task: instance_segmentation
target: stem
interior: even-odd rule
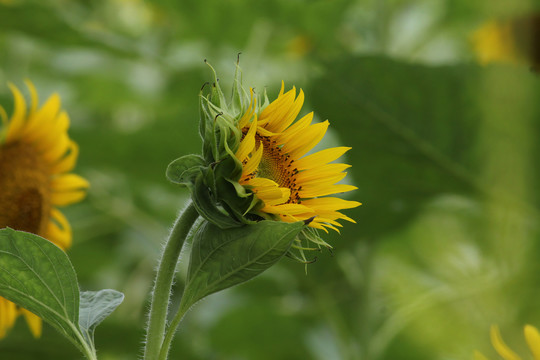
[[[168,328],[163,343],[163,345],[159,354],[159,360],[167,360],[167,356],[170,348],[171,342],[176,331],[178,326],[183,318],[185,314],[190,307],[190,303],[186,305],[182,300],[181,302],[178,311],[175,315]]]
[[[183,244],[193,224],[199,215],[192,203],[190,203],[177,219],[171,232],[164,248],[157,272],[150,308],[147,330],[146,344],[144,354],[144,360],[157,360],[163,341],[165,330],[172,285],[177,264]]]

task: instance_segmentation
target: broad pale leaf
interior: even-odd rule
[[[95,328],[121,304],[124,298],[124,294],[115,290],[109,289],[104,289],[99,291],[86,291],[81,293],[80,300],[80,306],[79,323],[81,331],[85,334],[87,341],[93,342],[93,339]]]

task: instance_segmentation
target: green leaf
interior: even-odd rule
[[[0,230],[0,295],[34,313],[54,327],[82,350],[84,341],[81,337],[78,327],[79,309],[79,289],[75,272],[66,254],[59,248],[47,240],[33,234],[14,230],[8,228]]]
[[[205,166],[205,161],[201,156],[192,154],[180,157],[169,164],[166,171],[166,175],[168,179],[172,182],[186,186],[193,184],[197,176],[200,172],[201,168]]]
[[[304,227],[304,222],[289,223],[274,221],[260,221],[260,222],[230,229],[221,229],[217,226],[207,222],[199,228],[194,237],[187,279],[181,307],[185,310],[199,300],[206,296],[249,280],[258,275],[273,265],[286,254],[295,238]]]
[[[66,337],[90,359],[95,359],[95,353],[93,341],[93,334],[96,326],[116,308],[123,301],[123,294],[113,290],[103,290],[96,292],[84,292],[80,295],[76,274],[68,257],[64,251],[49,241],[35,234],[6,228],[0,230],[0,295],[35,314],[55,328]]]
[[[93,342],[95,328],[121,304],[124,298],[124,294],[115,290],[109,289],[105,289],[96,292],[94,291],[86,291],[81,293],[80,300],[80,304],[79,325],[81,329],[85,334],[87,340]]]

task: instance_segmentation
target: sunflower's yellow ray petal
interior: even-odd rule
[[[12,327],[14,324],[17,316],[17,312],[16,305],[10,301],[4,298],[0,297],[0,339],[2,339]]]
[[[284,204],[280,205],[270,206],[266,206],[261,210],[268,213],[277,214],[291,215],[302,214],[308,212],[313,212],[312,209],[300,204]]]
[[[300,159],[295,161],[294,166],[299,170],[304,170],[312,168],[326,164],[332,162],[340,157],[346,152],[352,148],[349,147],[336,147],[332,148],[326,149],[304,157]]]
[[[540,360],[540,334],[537,329],[533,326],[529,325],[526,325],[524,329],[525,337],[528,345],[532,353],[535,360]]]
[[[295,137],[301,135],[301,130],[302,131],[310,125],[313,119],[313,112],[309,113],[297,121],[292,125],[280,134],[278,136],[276,139],[277,143],[282,144],[286,143]]]
[[[27,310],[21,307],[20,311],[21,313],[25,318],[29,328],[32,334],[35,338],[39,338],[41,336],[42,330],[42,319],[38,317],[38,316]]]
[[[257,149],[247,161],[243,168],[243,175],[248,175],[253,173],[257,170],[263,155],[263,145],[261,141]]]
[[[239,121],[238,126],[239,129],[243,129],[248,123],[252,118],[256,109],[257,99],[254,95],[253,90],[251,87],[250,90],[251,98],[250,103],[246,112]]]
[[[59,95],[55,93],[56,94],[51,95],[44,105],[34,113],[33,111],[28,119],[27,126],[25,127],[24,134],[25,138],[28,137],[28,134],[35,133],[41,134],[50,132],[54,132],[58,128],[58,132],[66,130],[56,126],[56,119],[59,113],[61,105],[61,101]]]
[[[43,120],[38,123],[36,127],[25,136],[25,142],[35,142],[35,146],[41,151],[45,151],[55,146],[61,136],[67,136],[67,131],[70,122],[69,117],[65,111],[61,111],[58,116],[54,119],[43,118]]]
[[[7,126],[8,122],[8,116],[5,110],[1,105],[0,107],[0,117],[2,121],[2,125],[5,126]]]
[[[340,230],[334,226],[327,223],[320,221],[322,222],[318,222],[325,228],[331,229],[335,231],[339,234],[340,232]]]
[[[345,184],[337,184],[337,185],[314,187],[307,190],[303,189],[299,191],[300,198],[311,198],[330,195],[335,194],[342,193],[358,189],[354,186]]]
[[[336,174],[340,173],[350,167],[352,166],[347,164],[331,163],[333,164],[326,164],[315,168],[304,170],[295,175],[298,182],[305,182],[328,177]]]
[[[50,163],[54,163],[61,159],[63,155],[67,152],[69,148],[70,142],[69,136],[64,132],[58,134],[59,135],[55,143],[51,143],[49,147],[43,149],[43,158]]]
[[[299,158],[304,155],[312,149],[321,141],[325,134],[330,123],[326,120],[326,121],[312,125],[307,128],[302,132],[302,136],[299,136],[284,145],[284,151],[290,154],[294,158]]]
[[[273,137],[280,134],[277,134],[268,130],[261,126],[259,121],[259,125],[257,129],[257,132],[260,136],[264,136]]]
[[[78,156],[79,150],[78,145],[72,140],[68,148],[69,153],[61,160],[57,164],[51,168],[53,174],[63,173],[72,170],[75,165]]]
[[[39,98],[36,90],[34,85],[33,84],[30,80],[26,79],[25,82],[26,85],[29,90],[31,98],[31,104],[30,109],[31,113],[35,112],[38,106],[39,102]]]
[[[321,177],[306,181],[301,182],[303,190],[304,189],[312,188],[314,187],[329,186],[337,183],[345,177],[347,173],[345,172],[339,172],[337,173],[331,174],[325,177]]]
[[[484,356],[484,355],[477,351],[474,351],[474,360],[487,360],[489,359]]]
[[[501,336],[498,326],[492,324],[490,331],[490,335],[493,346],[499,355],[506,360],[521,360],[521,358],[506,345]]]
[[[269,179],[260,177],[256,177],[248,181],[247,184],[254,187],[279,187],[279,183],[278,185],[275,181]]]
[[[78,202],[85,198],[86,194],[86,190],[78,190],[74,191],[71,191],[51,193],[51,204],[58,206],[64,206]]]
[[[332,211],[353,208],[361,205],[361,203],[356,201],[350,201],[335,197],[322,197],[324,198],[309,199],[301,201],[303,204],[317,210],[334,210]]]
[[[279,205],[285,203],[290,197],[291,190],[287,188],[279,187],[277,188],[270,188],[254,189],[256,196],[266,204],[264,205]]]
[[[12,91],[14,98],[14,109],[13,113],[7,133],[6,137],[6,141],[10,142],[17,138],[20,134],[20,132],[24,129],[26,117],[26,103],[23,96],[19,90],[13,84],[9,83],[10,90]]]
[[[278,107],[271,113],[267,115],[268,122],[266,122],[264,127],[269,131],[277,133],[282,128],[286,128],[285,124],[286,126],[291,125],[285,123],[287,117],[294,105],[296,90],[294,86],[293,89],[288,92],[282,97],[283,99],[282,104]]]
[[[53,191],[60,192],[75,190],[84,189],[88,188],[90,184],[87,180],[80,176],[75,174],[63,174],[58,176],[51,181],[51,187]]]
[[[251,124],[249,129],[244,138],[241,142],[237,151],[235,155],[239,160],[243,162],[246,158],[253,150],[255,146],[255,138],[257,127],[256,119]]]
[[[284,94],[279,96],[276,100],[269,104],[261,113],[259,117],[261,124],[265,124],[268,130],[273,131],[273,128],[277,122],[278,122],[283,118],[290,108],[293,103],[296,91],[293,87],[293,89]]]
[[[298,115],[303,105],[304,101],[304,94],[301,88],[297,98],[295,99],[293,104],[286,115],[282,121],[277,124],[274,129],[275,132],[282,132],[286,129],[291,125]]]
[[[9,302],[8,300],[1,297],[0,298],[0,339],[4,338],[7,333],[7,331],[11,328],[8,317],[10,316],[8,304]]]
[[[54,208],[51,211],[51,220],[47,226],[47,234],[46,238],[61,248],[61,249],[66,250],[71,246],[72,240],[72,230],[68,220],[67,221],[66,217],[58,210]]]

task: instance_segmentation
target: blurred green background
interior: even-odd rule
[[[84,291],[112,288],[125,292],[126,300],[97,330],[96,341],[100,360],[134,359],[140,356],[148,297],[161,244],[176,214],[188,199],[187,191],[167,182],[164,175],[167,164],[181,155],[198,152],[198,91],[212,74],[202,60],[207,59],[217,70],[224,90],[231,86],[238,52],[245,85],[267,90],[271,99],[276,97],[281,81],[306,91],[305,113],[313,109],[318,120],[329,119],[332,126],[322,145],[353,146],[346,159],[352,166],[348,179],[360,189],[348,196],[364,205],[347,212],[358,224],[346,224],[340,236],[331,233],[327,238],[334,251],[310,254],[319,261],[305,267],[286,258],[254,281],[206,298],[187,315],[173,345],[171,359],[287,359],[416,359],[470,359],[475,348],[496,359],[489,341],[489,325],[499,323],[505,340],[520,353],[527,353],[521,329],[526,322],[540,327],[539,290],[539,191],[540,79],[525,66],[475,64],[469,35],[488,19],[533,12],[533,1],[443,0],[293,0],[267,1],[229,0],[150,1],[134,0],[88,1],[52,0],[48,1],[0,0],[0,102],[10,113],[13,99],[6,84],[9,80],[22,88],[25,77],[34,81],[42,100],[58,91],[72,120],[71,135],[81,147],[77,171],[92,182],[87,200],[63,210],[74,228],[74,245],[69,253]],[[41,338],[34,341],[21,318],[11,334],[0,342],[0,359],[79,359],[80,353],[47,325]]]

